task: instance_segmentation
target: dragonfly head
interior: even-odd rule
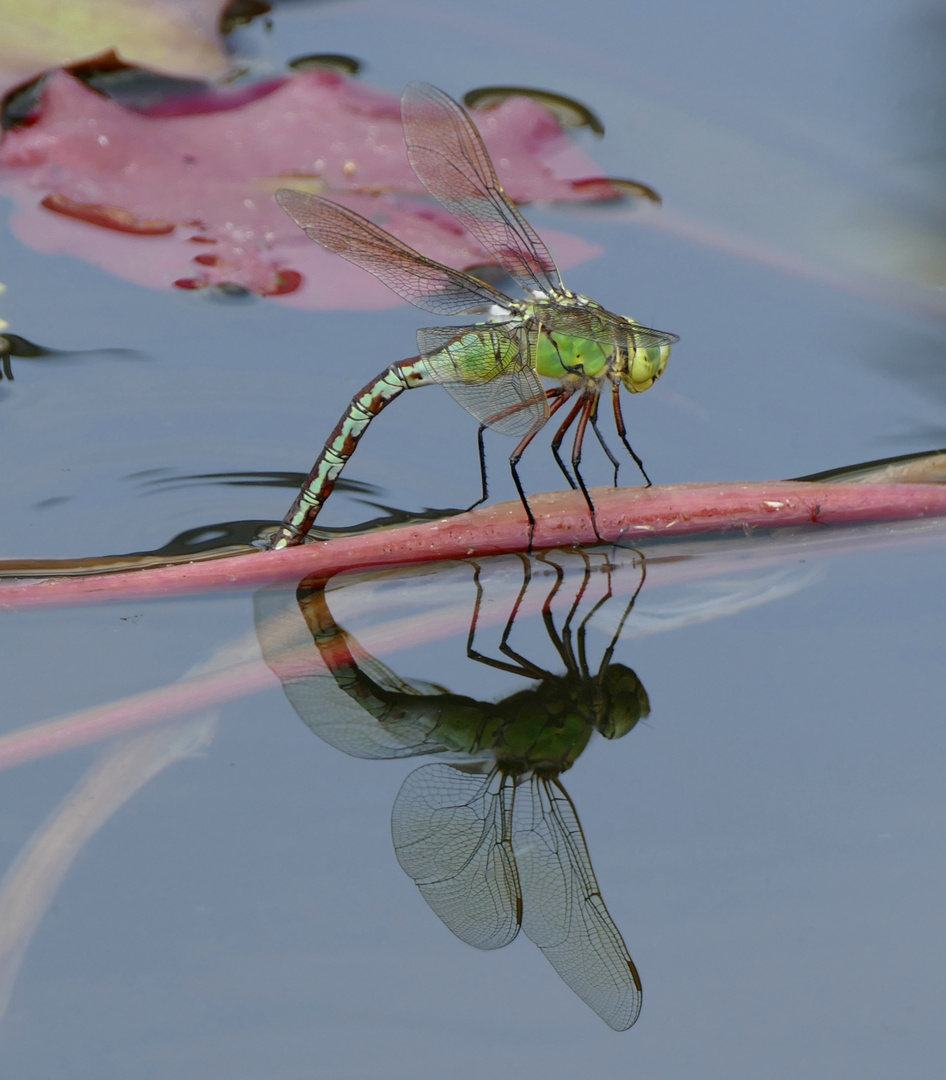
[[[650,711],[648,695],[634,671],[622,664],[616,663],[608,666],[599,678],[595,697],[594,726],[607,739],[620,738],[629,732],[639,720],[648,716]]]
[[[622,379],[623,384],[630,393],[642,392],[650,388],[663,373],[670,355],[670,345],[635,347],[629,358],[628,368]]]

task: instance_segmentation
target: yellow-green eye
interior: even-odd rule
[[[662,374],[666,366],[670,352],[670,345],[664,346],[638,347],[635,351],[627,373],[622,381],[627,389],[633,393],[642,392],[650,388],[653,384]]]

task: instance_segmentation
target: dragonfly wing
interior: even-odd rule
[[[494,323],[465,328],[426,328],[418,331],[418,350],[430,380],[442,384],[455,400],[485,426],[504,434],[522,438],[538,430],[547,420],[549,412],[545,391],[530,362],[533,346],[526,331],[517,324]]]
[[[636,348],[647,348],[671,346],[679,341],[679,335],[656,330],[633,323],[629,333],[630,343]]]
[[[409,159],[414,172],[427,189],[499,262],[502,267],[528,292],[549,295],[564,289],[557,267],[545,245],[505,194],[478,131],[464,110],[446,94],[429,84],[414,82],[407,86],[402,96],[402,116]]]
[[[543,321],[548,331],[577,338],[584,338],[627,348],[632,352],[637,348],[649,348],[671,346],[680,340],[677,335],[648,328],[595,306],[581,307],[568,307],[564,305],[557,305],[548,312],[543,312]]]
[[[304,723],[323,741],[353,757],[369,759],[391,759],[439,753],[447,750],[434,736],[440,720],[439,712],[428,699],[419,696],[417,708],[392,708],[389,703],[371,695],[366,679],[359,679],[340,669],[332,675],[320,675],[285,681],[283,687],[286,696]]]
[[[518,878],[510,840],[513,803],[513,784],[497,771],[487,775],[469,773],[441,762],[417,768],[405,779],[392,810],[392,834],[396,856],[403,870],[414,880],[430,907],[450,930],[468,944],[485,950],[504,946],[517,935],[522,909]]]
[[[637,1020],[641,1004],[641,986],[637,971],[619,932],[606,909],[597,884],[578,818],[571,800],[558,781],[532,777],[530,782],[531,798],[524,798],[522,791],[517,801],[513,840],[523,899],[522,929],[539,948],[569,987],[615,1030],[625,1030]]]
[[[498,307],[507,309],[512,301],[497,289],[466,274],[426,258],[359,214],[324,198],[286,188],[277,190],[275,197],[278,203],[310,238],[322,246],[370,272],[403,298],[418,307],[442,315],[472,314]]]

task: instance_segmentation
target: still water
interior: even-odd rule
[[[690,1077],[938,1077],[943,1054],[944,940],[943,528],[933,523],[720,538],[338,577],[322,595],[286,587],[246,594],[0,614],[3,733],[172,684],[199,669],[257,672],[258,692],[167,726],[6,770],[0,790],[0,849],[8,875],[0,928],[0,1062],[12,1078],[478,1077],[488,1074]],[[655,482],[781,478],[945,444],[942,56],[946,29],[924,6],[887,3],[748,10],[742,5],[486,4],[287,4],[276,8],[272,32],[241,30],[237,46],[265,73],[302,52],[347,52],[365,61],[363,80],[392,91],[421,78],[456,95],[491,82],[543,86],[580,99],[601,115],[605,137],[574,136],[604,174],[634,176],[661,191],[662,208],[534,207],[531,222],[601,247],[600,257],[568,267],[567,285],[681,338],[662,382],[626,407],[633,440]],[[210,473],[304,471],[354,390],[410,351],[420,312],[321,310],[142,287],[70,255],[41,250],[4,233],[2,315],[21,336],[58,350],[127,350],[14,363],[15,382],[0,381],[4,557],[57,558],[156,549],[187,529],[282,517],[291,489],[189,480]],[[349,475],[376,490],[332,497],[323,520],[345,525],[375,513],[358,499],[410,509],[465,506],[479,494],[474,423],[437,389],[399,399],[364,439]],[[541,748],[547,783],[513,782],[535,743],[510,718],[528,716],[545,688],[572,705],[555,746]],[[490,850],[489,899],[460,903],[464,868]],[[557,489],[561,476],[539,447],[522,464],[529,490]],[[513,498],[502,438],[487,441],[494,498]],[[475,949],[449,931],[496,946],[510,936],[521,895],[523,932],[505,948]],[[621,972],[609,1003],[586,987],[604,969]],[[520,756],[490,778],[498,731]],[[588,454],[589,483],[608,482],[606,462]],[[569,948],[556,954],[548,926],[566,923]],[[425,794],[430,776],[451,796]]]

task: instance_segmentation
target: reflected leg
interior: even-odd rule
[[[547,672],[514,653],[509,652],[518,663],[512,664],[506,661],[486,656],[474,648],[474,640],[484,592],[480,578],[480,566],[474,563],[474,582],[476,589],[476,597],[467,642],[467,655],[470,659],[504,671],[530,678],[539,679],[549,677]],[[503,639],[504,643],[509,634],[531,576],[528,560],[526,556],[520,555],[526,568],[526,576],[504,630]]]
[[[637,549],[631,549],[639,556],[639,563],[641,570],[640,580],[624,611],[613,636],[602,658],[598,673],[599,680],[611,662],[616,645],[623,631],[624,626],[634,606],[646,579],[646,559],[643,553]]]

